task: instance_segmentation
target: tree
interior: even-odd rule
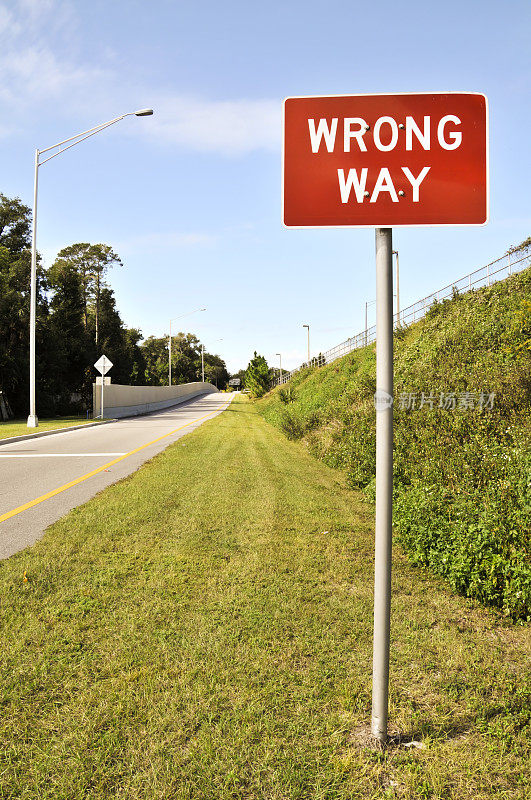
[[[160,386],[168,383],[168,341],[166,337],[160,338],[150,336],[140,345],[140,349],[145,365],[142,384],[152,386]]]
[[[133,360],[131,356],[131,341],[128,337],[122,320],[117,309],[114,294],[111,289],[106,287],[101,290],[100,305],[100,334],[97,353],[100,356],[103,352],[114,363],[110,373],[113,382],[128,385],[133,371]]]
[[[139,329],[131,328],[124,331],[125,340],[130,366],[130,374],[129,383],[132,385],[143,385],[146,366],[145,358],[139,343],[142,339],[142,333]]]
[[[51,312],[49,322],[49,338],[54,347],[57,362],[54,368],[54,379],[56,403],[59,411],[68,412],[72,406],[85,407],[91,403],[91,367],[94,361],[94,346],[84,326],[84,309],[83,290],[80,276],[75,268],[66,266],[60,271],[56,272],[55,279],[51,285],[53,295],[50,305]]]
[[[102,291],[106,288],[105,276],[110,268],[114,265],[122,265],[122,261],[109,245],[103,244],[75,243],[59,251],[56,260],[50,270],[52,278],[56,278],[57,273],[65,269],[76,269],[81,282],[85,309],[84,316],[85,327],[88,328],[90,319],[94,320],[94,337],[96,345],[99,345],[100,333],[100,310]]]
[[[110,246],[103,244],[75,243],[59,251],[56,259],[50,270],[52,286],[57,286],[66,281],[72,281],[72,275],[76,275],[80,286],[83,312],[83,323],[86,334],[90,340],[85,381],[85,391],[87,395],[91,392],[90,384],[94,378],[92,366],[95,360],[104,352],[114,364],[111,373],[112,380],[116,383],[139,385],[145,383],[145,360],[139,345],[142,335],[138,329],[126,329],[117,309],[114,294],[105,281],[105,276],[113,264],[122,264],[121,260]]]
[[[29,251],[31,246],[31,212],[30,208],[22,203],[19,198],[8,198],[0,192],[0,242],[3,247],[7,248],[10,256],[14,256],[18,258],[22,252]]]
[[[261,397],[267,392],[270,386],[270,371],[266,359],[255,351],[254,356],[249,363],[245,375],[245,386],[253,397]]]
[[[226,368],[226,364],[220,356],[205,352],[204,356],[205,376],[205,380],[216,385],[217,388],[221,389],[225,388],[230,377],[230,376]]]
[[[29,368],[29,350],[28,345],[31,257],[30,253],[31,237],[31,210],[17,198],[11,199],[0,193],[0,385],[16,415],[21,416],[28,412]],[[37,316],[36,339],[39,354],[45,340],[48,312],[48,303],[46,295],[46,279],[38,259],[37,272]],[[37,360],[37,379],[41,376],[54,352],[47,352]]]
[[[194,334],[181,332],[172,336],[172,385],[193,382],[200,379],[201,365],[201,352],[199,340]],[[146,383],[150,385],[167,385],[169,376],[169,368],[168,337],[158,338],[151,336],[143,342],[140,348],[144,357],[146,365],[145,371]]]
[[[516,254],[522,253],[525,255],[527,250],[528,252],[531,248],[531,236],[529,236],[518,245],[512,246],[508,249],[507,254]]]
[[[29,305],[26,286],[26,297],[23,291],[24,278],[29,279],[29,272],[21,262],[13,262],[8,248],[0,245],[0,386],[14,410],[15,416],[22,412],[22,397],[27,394],[28,348]]]
[[[172,339],[172,385],[201,381],[201,347],[199,339],[192,333],[178,332]],[[169,371],[168,366],[168,337],[157,338],[150,335],[140,346],[141,354],[145,362],[144,381],[146,385],[160,386],[168,384]],[[214,383],[220,388],[224,387],[229,376],[225,363],[218,355],[211,354],[205,351],[204,355],[205,379]]]
[[[194,334],[190,333],[179,332],[176,336],[172,336],[172,381],[177,384],[188,383],[201,380],[201,345],[199,339]]]

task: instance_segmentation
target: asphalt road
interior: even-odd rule
[[[172,408],[141,417],[123,419],[115,423],[60,433],[40,438],[2,445],[0,439],[0,559],[4,559],[36,542],[43,534],[46,528],[73,508],[87,501],[103,489],[137,470],[142,464],[167,447],[225,409],[233,397],[218,393],[212,393],[191,400]]]

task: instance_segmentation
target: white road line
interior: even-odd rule
[[[66,457],[96,457],[119,456],[125,455],[125,452],[107,452],[105,453],[53,453],[33,454],[27,453],[5,454],[0,454],[0,458],[43,458]]]

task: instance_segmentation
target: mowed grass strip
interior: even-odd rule
[[[243,397],[224,412],[49,529],[40,543],[0,564],[2,642],[0,688],[0,798],[30,799],[243,798],[341,800],[356,798],[527,798],[529,749],[528,630],[447,592],[442,585],[395,555],[391,681],[391,729],[423,744],[424,748],[397,746],[380,755],[367,747],[367,726],[370,715],[373,557],[372,508],[343,484],[342,474],[323,465],[266,423]]]
[[[23,420],[15,420],[4,422],[0,422],[0,444],[2,439],[12,437],[69,427],[93,422],[95,420],[78,417],[67,417],[60,419],[47,419],[39,420],[39,427],[34,429],[27,427],[27,421]]]

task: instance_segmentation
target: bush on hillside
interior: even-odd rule
[[[288,385],[287,386],[283,386],[279,389],[278,393],[278,397],[281,402],[286,404],[293,403],[296,398],[295,392],[292,386]]]

